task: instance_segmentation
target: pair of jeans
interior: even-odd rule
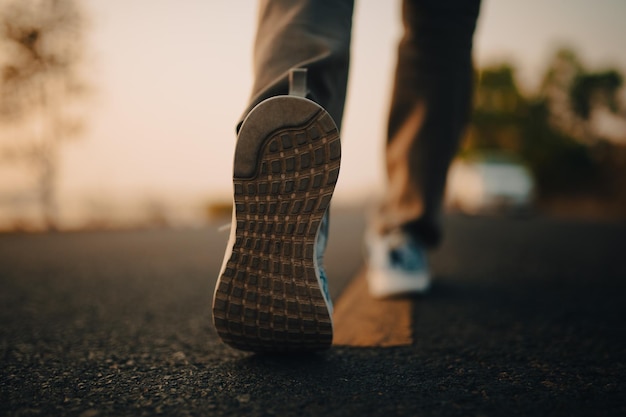
[[[404,34],[400,42],[388,126],[386,153],[388,186],[373,226],[381,234],[400,227],[428,247],[435,246],[441,239],[441,209],[447,171],[468,123],[471,106],[473,72],[472,59],[472,41],[480,6],[480,0],[403,0],[402,11]],[[252,94],[244,116],[257,104],[270,97],[288,93],[288,73],[291,68],[308,68],[309,98],[326,108],[340,129],[342,120],[349,70],[351,32],[354,0],[261,0],[254,51],[254,82]]]

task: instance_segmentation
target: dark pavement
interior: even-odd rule
[[[392,348],[335,346],[328,353],[302,356],[260,356],[237,352],[219,343],[210,323],[210,300],[227,237],[213,229],[85,233],[50,235],[0,235],[0,415],[23,416],[193,415],[314,416],[406,415],[435,416],[626,416],[626,224],[564,221],[539,217],[527,219],[450,217],[446,219],[447,241],[431,258],[437,281],[430,295],[413,300],[413,345]],[[363,217],[356,211],[334,212],[327,262],[334,298],[361,268]]]

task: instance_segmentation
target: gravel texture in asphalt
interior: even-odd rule
[[[305,416],[402,415],[515,416],[542,415],[587,416],[626,415],[626,325],[626,224],[564,221],[539,217],[527,219],[447,217],[446,222],[447,240],[431,258],[436,281],[430,294],[413,300],[413,345],[391,348],[335,346],[328,353],[299,356],[266,356],[237,352],[220,343],[211,325],[210,302],[227,235],[209,229],[0,236],[0,415],[17,416],[200,415]],[[333,219],[327,265],[335,298],[362,263],[361,239],[364,218],[357,212],[339,212]]]

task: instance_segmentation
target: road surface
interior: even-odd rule
[[[366,296],[361,275],[363,218],[358,210],[337,210],[333,215],[327,267],[338,309],[336,344],[328,353],[300,356],[261,356],[235,351],[220,343],[210,323],[210,299],[228,235],[212,227],[199,230],[160,230],[0,236],[0,415],[21,416],[197,415],[306,416],[527,416],[531,415],[594,416],[626,415],[626,224],[581,222],[535,217],[530,219],[446,217],[447,240],[431,258],[436,280],[431,293],[421,298],[375,302]]]

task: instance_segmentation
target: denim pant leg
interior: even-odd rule
[[[441,238],[440,215],[447,171],[469,120],[471,104],[473,72],[472,61],[472,40],[481,0],[404,0],[403,5],[404,34],[398,47],[398,58],[389,119],[386,160],[388,179],[388,189],[378,217],[378,230],[383,233],[395,228],[403,228],[427,246],[435,246]]]
[[[308,68],[308,97],[327,110],[339,128],[341,127],[348,77],[353,6],[354,0],[261,0],[259,3],[257,32],[254,47],[254,85],[248,107],[242,116],[239,124],[253,107],[267,98],[288,93],[288,73],[291,68]]]

